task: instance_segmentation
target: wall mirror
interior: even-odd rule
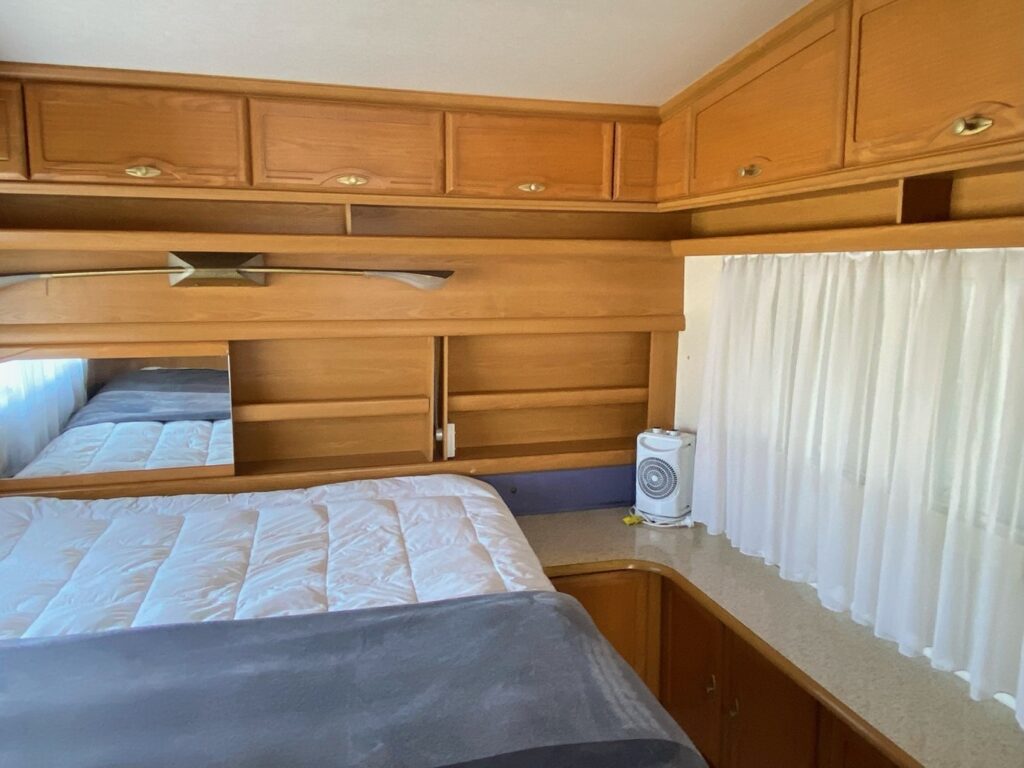
[[[162,480],[231,475],[234,471],[230,383],[226,343],[163,347],[134,345],[109,345],[105,347],[55,350],[43,348],[7,351],[0,357],[0,492],[43,490],[114,482]]]

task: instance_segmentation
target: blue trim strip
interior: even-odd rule
[[[635,498],[635,465],[629,465],[481,476],[477,478],[493,485],[515,516],[633,505]]]

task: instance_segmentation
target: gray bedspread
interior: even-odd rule
[[[64,430],[101,423],[140,422],[144,421],[167,422],[190,420],[216,421],[230,418],[231,406],[227,371],[210,369],[160,369],[135,371],[115,377],[71,417]]]
[[[0,644],[0,764],[6,768],[256,768],[333,768],[339,766],[413,768],[447,766],[501,768],[695,768],[706,765],[685,736],[632,671],[599,634],[576,600],[556,593],[526,592],[465,598],[415,605],[279,618],[179,625]]]

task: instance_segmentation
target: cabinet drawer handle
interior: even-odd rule
[[[538,182],[529,182],[518,185],[517,189],[524,192],[533,193],[541,192],[546,189],[546,185]]]
[[[154,178],[159,176],[163,173],[160,169],[152,166],[144,165],[125,167],[125,174],[137,178]]]
[[[745,166],[738,168],[738,175],[743,178],[749,178],[758,176],[761,174],[762,170],[760,166],[755,164]]]
[[[738,699],[739,698],[735,699],[728,712],[730,718],[735,718],[738,716],[740,709],[740,704]]]
[[[705,688],[707,695],[713,695],[717,688],[717,682],[716,675],[712,674],[710,677],[710,682]]]
[[[971,136],[982,133],[993,126],[994,120],[983,115],[973,115],[973,116],[957,118],[952,125],[952,131],[954,135],[961,136]]]
[[[338,183],[345,186],[361,186],[367,184],[369,180],[366,176],[351,174],[349,175],[344,175],[337,178]]]

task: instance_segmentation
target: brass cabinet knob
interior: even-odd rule
[[[138,165],[125,168],[125,174],[137,178],[154,178],[159,176],[163,173],[160,169],[153,166],[143,165]]]
[[[517,189],[524,192],[533,193],[541,192],[546,189],[546,185],[538,182],[527,182],[518,185]]]
[[[365,176],[353,174],[345,175],[337,177],[337,183],[346,186],[361,186],[368,183],[369,179]]]
[[[951,129],[953,134],[959,136],[972,136],[984,132],[993,126],[994,120],[983,115],[973,115],[971,116],[957,118],[953,123]]]
[[[747,178],[756,177],[760,175],[762,171],[761,167],[756,164],[750,164],[752,165],[743,166],[738,169],[738,175],[742,178]]]

